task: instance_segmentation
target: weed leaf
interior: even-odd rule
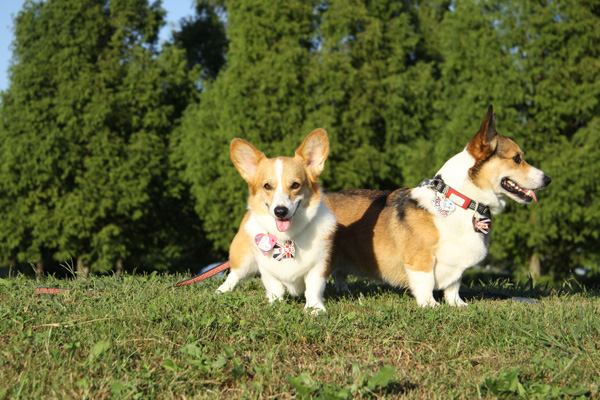
[[[173,372],[177,372],[179,368],[175,362],[172,359],[168,358],[162,363],[163,368],[164,368],[169,371]]]
[[[385,365],[376,373],[370,378],[368,380],[367,386],[369,390],[374,391],[379,387],[383,387],[387,386],[391,379],[395,378],[396,372],[394,367],[390,365]]]
[[[306,373],[302,373],[297,377],[293,378],[289,378],[289,382],[296,390],[299,396],[307,396],[318,389],[319,386],[317,382],[313,379]]]
[[[92,348],[90,352],[90,358],[96,358],[100,356],[103,353],[110,347],[110,343],[108,341],[102,340],[98,342],[92,347]]]

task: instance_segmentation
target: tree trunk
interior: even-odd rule
[[[116,275],[119,276],[123,273],[124,266],[123,265],[123,261],[122,257],[119,257],[116,264]]]
[[[14,277],[16,277],[17,273],[17,263],[15,259],[10,259],[8,263],[9,267],[9,275],[8,273],[9,278]]]
[[[84,265],[82,259],[78,259],[77,264],[77,275],[78,279],[86,279],[88,278],[90,273],[90,269],[89,265]]]
[[[36,275],[38,279],[43,277],[44,271],[44,262],[45,261],[41,260],[36,263]]]
[[[529,264],[529,273],[531,277],[540,277],[541,275],[541,264],[540,257],[536,254],[535,254],[531,256]]]

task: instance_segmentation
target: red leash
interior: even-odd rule
[[[223,263],[210,270],[183,281],[177,283],[172,286],[175,287],[185,286],[197,283],[207,279],[217,274],[230,268],[230,264],[229,259]]]
[[[38,295],[44,294],[45,295],[56,295],[62,293],[68,294],[71,291],[68,289],[57,288],[49,287],[38,287],[40,288],[35,288],[35,294]]]
[[[185,286],[197,283],[207,279],[217,274],[230,268],[230,264],[229,259],[223,263],[206,272],[197,275],[191,278],[184,280],[172,285],[172,287],[176,287]],[[68,294],[70,293],[70,289],[57,288],[51,287],[40,287],[35,289],[35,295],[47,295]],[[94,294],[98,293],[100,294],[105,292],[95,292]]]
[[[38,295],[57,295],[62,293],[63,294],[69,294],[71,290],[70,289],[66,289],[53,287],[37,287],[39,288],[35,288],[35,294]],[[102,291],[98,291],[91,289],[89,289],[89,294],[95,295],[100,294],[104,294],[104,292]]]

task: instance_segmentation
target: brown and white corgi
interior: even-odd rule
[[[488,250],[488,236],[491,226],[491,216],[503,211],[506,196],[524,205],[537,200],[534,190],[545,188],[551,180],[544,172],[529,165],[523,158],[523,152],[512,139],[499,135],[496,130],[496,116],[491,105],[478,132],[462,151],[446,162],[433,179],[424,181],[416,188],[401,188],[390,193],[367,190],[355,190],[327,193],[323,200],[338,218],[338,228],[335,235],[331,269],[338,291],[347,290],[347,278],[349,274],[370,277],[397,287],[408,287],[420,306],[436,306],[433,290],[444,290],[444,298],[450,305],[461,306],[467,305],[458,295],[463,272],[483,260]]]
[[[323,170],[329,151],[329,140],[325,130],[317,129],[308,135],[292,157],[268,158],[247,141],[238,138],[233,140],[230,147],[231,159],[242,177],[249,184],[248,210],[230,247],[231,272],[225,282],[217,289],[218,293],[232,290],[241,279],[254,276],[259,271],[266,290],[266,295],[270,302],[283,299],[286,289],[292,295],[297,296],[304,293],[306,300],[306,308],[312,308],[313,312],[325,311],[323,300],[336,222],[335,217],[322,200],[323,194],[318,182],[318,176]]]

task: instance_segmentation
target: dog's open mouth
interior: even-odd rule
[[[290,227],[291,225],[291,219],[275,219],[277,229],[279,230],[277,231],[283,232],[287,231]]]
[[[527,189],[523,188],[518,185],[513,181],[506,177],[501,180],[501,187],[508,192],[514,195],[525,202],[530,203],[533,199],[533,201],[537,202],[536,195],[532,189]]]

